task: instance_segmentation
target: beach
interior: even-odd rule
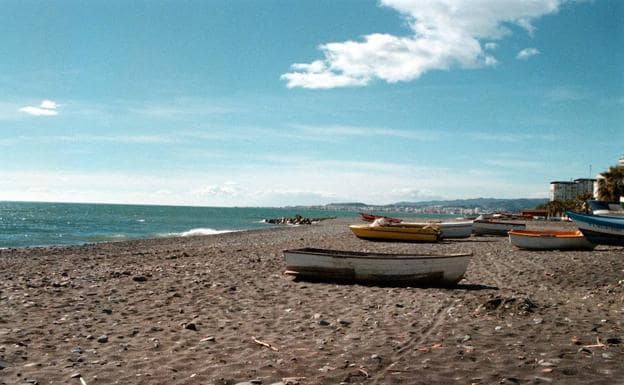
[[[273,384],[624,384],[624,248],[600,245],[593,251],[522,251],[511,245],[506,237],[475,237],[432,244],[370,242],[354,237],[347,226],[358,221],[342,218],[307,226],[235,232],[208,236],[167,238],[58,247],[0,250],[0,384],[201,384],[232,385],[240,383]],[[470,252],[474,254],[464,278],[457,287],[439,288],[306,282],[285,274],[284,248],[314,247],[347,250],[391,252]],[[529,221],[527,227],[571,228],[573,224]]]

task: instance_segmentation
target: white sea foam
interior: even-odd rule
[[[165,237],[176,237],[180,236],[185,237],[193,236],[212,235],[220,234],[238,231],[239,230],[219,230],[208,228],[196,228],[186,231],[177,233],[171,232],[173,233],[160,234],[160,236]]]
[[[209,228],[195,228],[197,229],[192,229],[188,231],[180,233],[181,236],[188,236],[207,235],[221,234],[224,233],[232,232],[235,230],[217,230]]]
[[[124,234],[99,234],[97,235],[93,235],[80,237],[78,238],[82,240],[90,243],[95,242],[97,243],[102,242],[121,241],[129,239],[128,235]]]

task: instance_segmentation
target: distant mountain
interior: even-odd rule
[[[439,206],[452,207],[473,208],[477,207],[484,210],[496,210],[517,211],[534,208],[549,201],[547,198],[530,198],[508,199],[486,198],[476,198],[472,199],[440,200],[435,201],[413,202],[398,202],[393,205],[395,206],[406,207],[422,207]]]
[[[331,203],[326,206],[341,207],[367,207],[371,205],[359,202],[354,202],[352,203]]]
[[[352,210],[376,208],[389,210],[396,209],[436,207],[452,208],[479,209],[479,211],[499,211],[518,212],[524,209],[531,209],[548,202],[549,200],[545,198],[539,199],[526,198],[512,199],[482,198],[476,198],[472,199],[438,200],[415,202],[398,202],[393,204],[383,205],[372,205],[359,202],[345,203],[333,203],[323,206],[326,208],[345,210]]]

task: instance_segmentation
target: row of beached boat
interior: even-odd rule
[[[351,225],[350,228],[355,235],[363,239],[393,241],[428,242],[435,242],[446,239],[469,238],[472,234],[479,235],[506,235],[510,230],[519,229],[524,229],[526,224],[518,222],[506,222],[481,217],[475,220],[461,221],[406,222],[399,219],[365,214],[361,214],[363,219],[369,221],[373,219],[371,225]]]
[[[462,279],[467,269],[472,253],[446,254],[425,253],[397,254],[358,252],[309,248],[284,250],[288,270],[300,277],[327,280],[341,280],[365,282],[391,282],[395,284],[407,283],[441,285],[454,285]],[[464,238],[470,237],[478,221],[428,222],[405,222],[399,219],[368,214],[362,214],[362,219],[373,223],[361,225],[351,225],[350,229],[359,238],[378,241],[437,242],[443,239]],[[483,229],[483,233],[487,233],[490,227],[497,235],[501,230],[488,224]]]
[[[531,231],[527,230],[513,230],[509,232],[509,238],[511,243],[520,248],[538,250],[592,250],[598,245],[603,245],[624,246],[624,216],[610,216],[591,214],[586,214],[568,211],[567,216],[574,222],[578,229],[572,231],[538,230]]]
[[[469,237],[473,233],[477,235],[508,235],[511,243],[520,248],[536,250],[592,250],[597,244],[618,245],[624,246],[624,217],[614,217],[568,212],[568,216],[577,224],[579,230],[569,231],[547,230],[525,230],[525,223],[499,221],[483,218],[471,221],[414,223],[405,222],[394,218],[371,216],[362,216],[364,220],[373,220],[371,224],[350,226],[351,231],[360,238],[371,240],[420,242],[436,242],[442,239],[461,238]],[[472,253],[450,254],[426,254],[422,253],[402,254],[391,254],[305,248],[284,251],[288,270],[301,277],[353,281],[405,283],[451,285],[458,283],[464,276]]]
[[[624,246],[624,215],[613,215],[585,214],[568,211],[567,216],[576,223],[577,230],[568,231],[550,230],[527,230],[524,223],[481,218],[471,221],[463,221],[416,223],[403,222],[397,219],[384,217],[376,218],[372,225],[352,225],[351,230],[359,237],[367,239],[395,241],[434,242],[444,239],[469,237],[471,234],[509,236],[510,242],[519,248],[544,250],[563,249],[568,250],[572,249],[585,250],[592,249],[599,244]],[[600,213],[604,211],[593,211]]]

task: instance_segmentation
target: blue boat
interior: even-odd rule
[[[620,217],[597,215],[593,215],[583,214],[571,211],[567,211],[568,217],[573,220],[588,241],[592,243],[597,244],[624,246],[624,217]]]

